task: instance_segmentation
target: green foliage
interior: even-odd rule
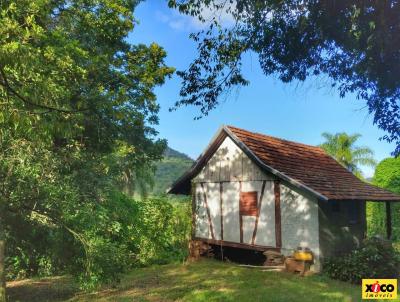
[[[363,243],[362,247],[353,251],[348,254],[341,257],[336,257],[325,261],[323,265],[324,273],[333,279],[337,279],[343,281],[347,281],[356,284],[360,284],[363,278],[367,278],[371,279],[378,278],[398,278],[400,270],[400,256],[389,243],[377,238],[370,238]]]
[[[151,222],[144,219],[141,207],[155,211],[156,216],[165,218],[164,225],[168,231],[172,209],[159,205],[155,208],[133,201],[117,192],[144,191],[151,181],[155,161],[161,159],[166,142],[157,137],[158,109],[154,88],[162,83],[175,71],[164,63],[166,53],[158,44],[130,45],[127,38],[136,23],[133,13],[137,0],[17,0],[19,1],[0,1],[0,120],[0,241],[6,238],[8,277],[19,277],[52,274],[69,271],[80,278],[83,287],[92,288],[103,282],[112,282],[132,263],[149,263],[157,250],[150,242],[150,232],[140,238],[137,234],[141,228],[150,228]],[[0,282],[3,274],[0,270]]]
[[[369,238],[376,235],[386,237],[386,212],[385,203],[381,202],[366,202],[366,212],[367,230],[367,234]],[[394,234],[394,239],[397,240],[399,239],[397,232]],[[393,224],[392,227],[396,228]],[[393,208],[393,203],[392,206]],[[392,219],[393,221],[393,216]]]
[[[154,178],[155,180],[153,190],[152,189],[153,194],[164,194],[169,187],[192,166],[193,162],[191,158],[184,154],[172,149],[168,147],[167,148],[164,153],[164,157],[156,166],[156,170]]]
[[[15,223],[18,223],[19,229],[10,229],[7,238],[7,255],[6,259],[7,279],[10,280],[27,278],[36,276],[41,277],[64,274],[67,270],[66,266],[71,263],[77,247],[71,235],[64,232],[59,228],[45,226],[40,223],[31,220],[30,217],[22,217],[14,216],[9,219],[15,219]]]
[[[140,265],[146,265],[152,263],[164,264],[173,261],[182,261],[187,258],[191,226],[191,213],[189,200],[180,200],[172,201],[167,197],[154,197],[139,202],[139,224],[141,221],[142,227],[136,229],[134,235],[134,241],[139,243],[140,248],[137,254],[136,262]]]
[[[186,258],[191,225],[190,218],[189,202],[182,200],[174,202],[165,197],[138,200],[132,199],[116,191],[112,191],[101,204],[87,204],[85,209],[65,211],[65,228],[56,226],[49,228],[36,223],[26,222],[21,226],[26,226],[17,235],[10,236],[7,261],[9,278],[22,278],[36,276],[47,276],[56,274],[71,273],[78,278],[80,285],[83,289],[93,289],[102,284],[108,284],[112,285],[118,282],[122,273],[136,267],[146,266],[154,263],[163,264],[178,261],[182,261]],[[29,232],[26,228],[32,228],[33,232]]]
[[[370,148],[366,147],[361,147],[354,145],[361,136],[362,135],[358,134],[349,135],[346,133],[338,133],[334,134],[326,133],[321,134],[326,141],[319,146],[322,148],[329,154],[334,158],[343,166],[358,177],[362,179],[362,173],[358,165],[365,165],[374,167],[377,164],[373,157],[373,152]]]
[[[396,158],[387,158],[381,161],[377,167],[374,175],[373,182],[377,185],[399,194],[400,194],[400,157]]]
[[[369,111],[374,117],[374,122],[388,134],[382,137],[390,142],[396,142],[396,154],[400,154],[400,117],[398,113],[398,104],[400,97],[400,51],[399,28],[400,4],[397,0],[383,1],[342,1],[248,0],[224,1],[216,0],[170,0],[168,4],[183,13],[197,18],[204,23],[205,29],[190,36],[197,43],[198,55],[185,71],[177,72],[183,81],[180,93],[181,97],[175,106],[190,105],[199,107],[203,116],[218,105],[222,98],[234,88],[249,84],[242,72],[242,63],[246,53],[256,53],[262,70],[267,76],[275,75],[283,82],[301,81],[321,75],[330,79],[327,85],[337,88],[341,98],[351,92],[365,102]],[[231,22],[224,23],[230,16]]]
[[[174,70],[164,64],[165,51],[157,44],[145,45],[130,45],[126,40],[128,33],[133,30],[135,22],[133,11],[137,4],[137,0],[109,1],[20,0],[1,2],[0,36],[4,37],[0,42],[0,73],[1,121],[10,127],[36,137],[51,139],[55,136],[62,139],[70,137],[84,141],[88,147],[109,151],[116,139],[129,139],[130,143],[136,142],[136,153],[140,154],[154,145],[147,137],[157,134],[149,125],[157,124],[158,119],[157,114],[159,107],[155,100],[154,87],[163,84],[165,80]]]
[[[140,200],[133,200],[121,194],[115,193],[111,197],[107,207],[102,207],[93,211],[93,216],[84,211],[84,217],[74,217],[75,222],[85,224],[82,228],[83,232],[80,236],[82,237],[85,256],[80,258],[76,263],[77,270],[80,274],[81,284],[90,289],[100,284],[109,283],[114,283],[119,280],[121,273],[135,267],[157,263],[164,264],[173,261],[181,261],[187,257],[188,240],[190,232],[190,218],[188,210],[188,202],[173,206],[166,198],[155,198]],[[79,266],[86,267],[86,272],[80,272]]]
[[[89,172],[95,174],[97,170],[107,168],[114,172],[115,180],[119,179],[128,184],[135,179],[149,179],[147,172],[154,169],[153,162],[160,159],[166,142],[158,139],[154,127],[158,122],[157,114],[159,109],[153,89],[171,75],[174,70],[164,64],[165,52],[158,44],[144,45],[132,45],[127,42],[127,36],[133,30],[135,22],[133,12],[138,0],[76,1],[21,0],[1,2],[0,36],[4,37],[0,42],[0,141],[3,162],[12,161],[7,156],[7,149],[16,147],[20,142],[57,153],[43,158],[42,167],[48,158],[57,157],[62,162],[69,149],[73,149],[79,164],[86,160],[100,161],[100,167]],[[2,178],[8,177],[10,171],[2,170]],[[2,193],[6,195],[2,204],[7,204],[7,192]],[[60,157],[58,152],[65,152]],[[113,161],[108,166],[106,161]],[[71,161],[66,166],[71,168]]]
[[[400,158],[386,158],[380,162],[376,168],[373,179],[373,183],[378,186],[396,193],[400,193]],[[386,230],[385,226],[386,220],[386,214],[385,205],[369,202],[367,205],[367,217],[368,233],[369,235],[382,234],[386,234]],[[392,215],[392,239],[396,241],[400,240],[400,204],[396,203],[391,203]]]

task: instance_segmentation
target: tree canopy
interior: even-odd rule
[[[380,162],[376,168],[373,180],[375,184],[376,184],[387,189],[400,194],[400,158],[386,158]]]
[[[377,165],[373,178],[373,183],[378,186],[399,194],[400,194],[400,158],[386,158]],[[382,203],[369,202],[367,206],[367,213],[368,231],[370,235],[377,234],[385,234],[386,230],[386,212],[385,205]],[[400,203],[392,203],[391,205],[393,214],[392,217],[392,240],[400,240],[400,219],[398,214],[400,210]]]
[[[71,258],[73,271],[90,285],[106,280],[123,265],[123,261],[138,249],[125,234],[132,233],[132,224],[135,207],[127,201],[126,196],[119,197],[119,190],[129,193],[142,179],[148,182],[154,169],[154,161],[161,159],[166,144],[164,140],[157,138],[158,106],[153,89],[173,73],[174,69],[164,64],[165,52],[157,43],[132,45],[126,40],[136,23],[133,13],[139,1],[133,0],[19,0],[0,2],[0,201],[0,256],[4,246],[4,239],[12,244],[5,250],[12,253],[27,245],[24,237],[15,221],[21,221],[29,225],[47,229],[49,234],[61,233],[65,242],[76,242],[78,252]],[[0,258],[0,278],[4,287],[4,259]],[[99,268],[97,260],[104,256],[109,257]],[[0,292],[0,301],[4,301],[4,292]],[[75,250],[70,243],[71,251]]]
[[[137,145],[135,151],[138,154],[155,145],[146,138],[157,134],[149,125],[156,125],[158,108],[153,91],[154,86],[162,84],[166,76],[170,75],[174,70],[164,64],[165,51],[158,45],[130,45],[126,40],[128,33],[133,30],[135,22],[133,11],[138,1],[127,0],[121,1],[27,1],[21,0],[1,2],[0,37],[0,65],[1,121],[6,125],[30,135],[47,136],[51,139],[57,136],[62,139],[70,137],[85,143],[88,147],[101,150],[109,150],[115,140],[126,140]]]
[[[182,79],[181,99],[176,104],[176,108],[185,104],[200,107],[201,115],[205,115],[219,104],[220,97],[235,86],[248,84],[242,73],[242,59],[245,52],[253,52],[257,54],[261,68],[266,75],[276,75],[282,82],[303,81],[314,76],[324,75],[331,80],[327,84],[337,88],[341,97],[353,92],[359,99],[364,100],[369,111],[373,116],[376,125],[387,132],[383,138],[390,142],[396,142],[397,146],[393,153],[400,154],[400,123],[399,110],[400,88],[400,4],[397,0],[379,1],[310,1],[241,0],[231,1],[209,0],[169,0],[170,6],[178,8],[181,12],[198,18],[206,24],[207,28],[190,36],[198,45],[198,56],[187,69],[178,73]],[[232,16],[233,25],[226,26],[220,21],[223,14]]]
[[[325,141],[320,146],[329,154],[334,158],[343,166],[358,177],[362,177],[362,173],[359,166],[362,165],[366,166],[375,167],[376,166],[376,162],[373,157],[374,153],[370,148],[357,146],[356,143],[361,136],[360,134],[356,134],[350,135],[346,133],[341,133],[331,134],[326,132],[321,134]]]

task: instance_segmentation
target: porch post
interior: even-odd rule
[[[391,239],[392,233],[391,210],[391,205],[389,201],[386,201],[386,227],[387,239]]]

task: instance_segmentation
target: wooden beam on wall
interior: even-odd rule
[[[281,250],[280,248],[268,246],[250,245],[251,244],[240,243],[225,241],[208,239],[200,238],[195,238],[195,240],[201,241],[208,244],[222,246],[246,249],[259,251],[274,250],[280,252]]]
[[[261,210],[262,202],[265,189],[266,181],[265,179],[262,184],[261,192],[260,197],[258,204],[256,219],[254,228],[252,238],[252,245],[256,244],[255,243],[256,236],[258,227],[259,218]]]
[[[194,183],[193,182],[191,186],[192,194],[192,224],[191,237],[192,239],[195,237],[196,229],[196,217],[197,209],[196,192],[196,184]]]
[[[220,182],[220,237],[222,241],[224,239],[223,232],[224,234],[223,223],[223,182]]]
[[[239,188],[240,186],[239,193],[239,218],[240,234],[240,243],[243,243],[243,222],[242,215],[240,209],[240,201],[242,190],[242,183],[243,182],[239,181]]]
[[[274,185],[275,205],[275,226],[276,242],[276,246],[277,248],[281,248],[282,244],[281,231],[281,212],[280,197],[281,193],[280,186],[280,182],[281,181],[278,180],[274,181]]]

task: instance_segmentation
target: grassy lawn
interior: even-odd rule
[[[262,271],[258,269],[245,268],[213,260],[205,260],[185,265],[179,265],[175,264],[138,269],[125,276],[117,288],[106,288],[91,294],[80,293],[69,277],[65,277],[9,282],[8,287],[11,301],[28,301],[32,302],[41,301],[68,301],[72,302],[95,301],[113,301],[118,302],[139,301],[258,301],[361,301],[361,292],[360,287],[318,276],[301,277],[287,273]]]

